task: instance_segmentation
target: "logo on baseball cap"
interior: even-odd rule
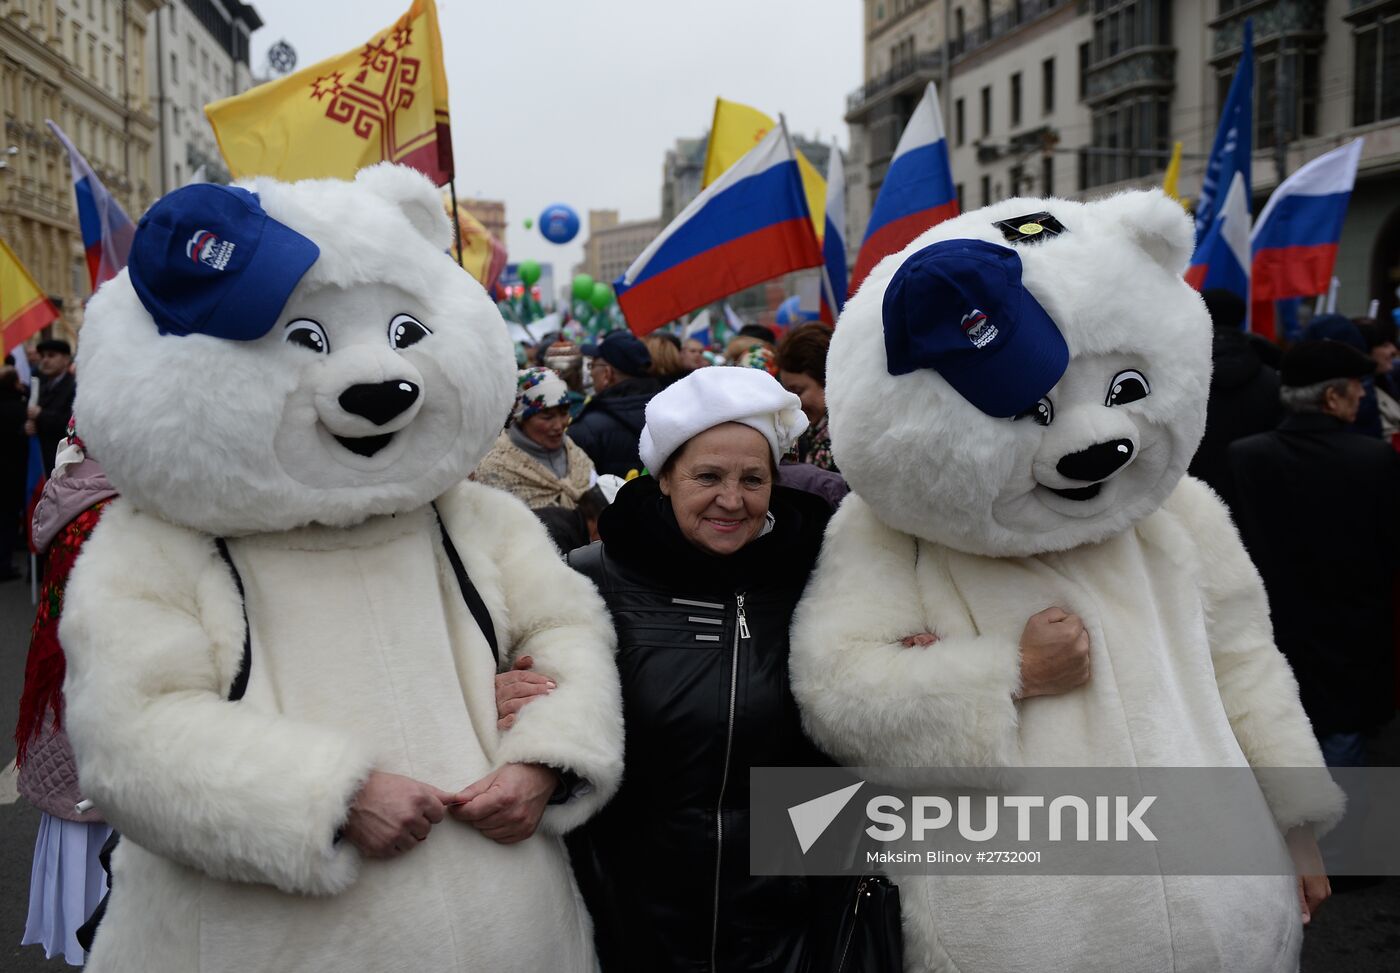
[[[142,217],[134,237],[128,263],[129,279],[161,334],[203,334],[222,339],[250,341],[264,336],[275,324],[293,289],[319,256],[319,247],[313,242],[265,213],[256,194],[240,188],[210,184],[198,184],[178,189],[161,198]]]
[[[897,376],[925,368],[936,369],[963,398],[991,417],[1013,417],[1033,405],[1057,383],[1068,365],[1068,348],[1058,327],[1022,282],[1022,261],[1014,249],[978,240],[960,239],[937,242],[914,253],[899,267],[886,290],[883,302],[883,320],[888,372]]]

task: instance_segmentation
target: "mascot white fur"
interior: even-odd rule
[[[486,293],[445,254],[451,230],[436,190],[417,172],[383,164],[344,181],[189,187],[163,199],[142,219],[130,267],[93,297],[82,334],[77,422],[119,492],[72,573],[60,633],[68,656],[67,717],[85,791],[123,836],[113,858],[113,892],[88,969],[140,973],[239,971],[593,969],[591,927],[572,880],[560,834],[589,817],[615,791],[621,772],[622,729],[612,626],[594,589],[561,563],[542,527],[518,500],[464,479],[495,440],[513,403],[516,370],[504,323]],[[451,815],[397,857],[367,859],[341,831],[371,771],[399,774],[452,795],[510,764],[546,764],[566,781],[530,839],[504,845]],[[498,641],[502,668],[526,653],[558,687],[523,710],[511,730],[497,731],[493,652],[451,564],[444,533],[458,554]],[[245,633],[251,653],[245,691],[230,699],[244,661]]]
[[[847,764],[892,767],[1321,767],[1321,758],[1288,665],[1273,643],[1265,592],[1222,503],[1203,484],[1183,475],[1203,432],[1211,365],[1210,322],[1201,299],[1181,279],[1192,245],[1191,226],[1178,204],[1155,192],[1129,193],[1090,203],[1015,198],[943,223],[879,264],[844,310],[829,353],[827,392],[835,457],[854,490],[832,521],[817,569],[793,624],[792,679],[807,728],[819,745]],[[1289,876],[1154,876],[901,877],[908,968],[969,973],[1133,971],[1284,971],[1297,966],[1302,933],[1297,881]],[[1029,616],[1051,607],[1079,615],[1088,634],[1090,678],[1068,692],[1021,699],[1021,637]],[[1340,814],[1341,794],[1328,781],[1322,789],[1263,788],[1279,830],[1331,823]],[[938,640],[911,648],[903,639],[921,632]]]

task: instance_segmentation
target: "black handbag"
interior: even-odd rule
[[[824,970],[828,973],[903,973],[903,942],[899,888],[882,875],[867,874],[838,880],[840,893],[834,914],[829,908],[821,918],[822,927],[817,938],[821,944],[820,951],[811,967],[813,973]]]

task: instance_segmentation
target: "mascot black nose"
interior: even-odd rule
[[[345,411],[365,418],[377,425],[382,425],[390,421],[412,406],[418,397],[420,389],[413,383],[401,380],[395,380],[377,383],[355,385],[346,389],[339,397],[338,402]]]
[[[1069,479],[1092,482],[1104,480],[1128,463],[1134,453],[1131,441],[1120,439],[1094,445],[1084,450],[1067,455],[1058,461],[1056,468],[1059,473]]]

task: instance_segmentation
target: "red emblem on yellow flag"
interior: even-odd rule
[[[451,181],[453,174],[446,79],[434,0],[415,0],[407,13],[360,48],[205,107],[232,175],[237,178],[268,174],[284,180],[324,177],[351,178],[357,170],[380,161],[391,161],[417,168],[439,185]]]

